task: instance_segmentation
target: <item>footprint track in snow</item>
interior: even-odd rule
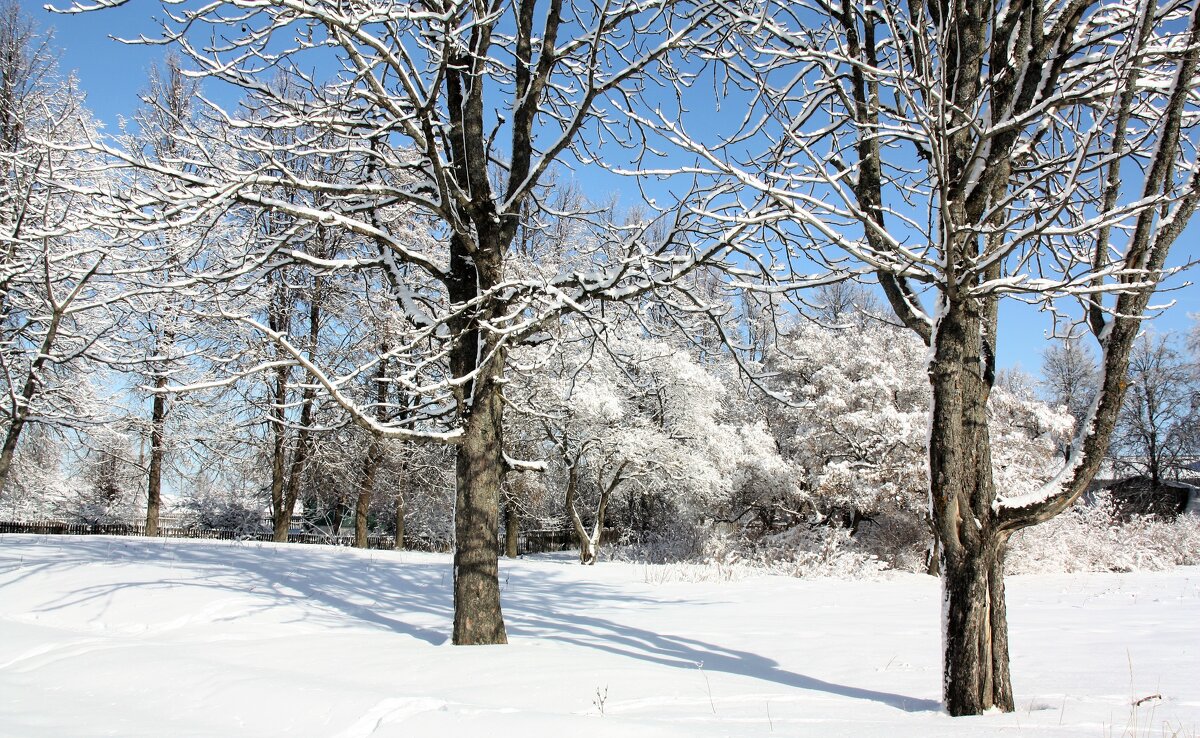
[[[396,722],[420,713],[438,710],[446,706],[445,701],[421,697],[414,698],[388,698],[379,702],[348,727],[334,735],[333,738],[368,738],[375,733],[378,728],[386,723]]]

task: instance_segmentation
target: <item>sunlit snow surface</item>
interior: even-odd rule
[[[583,568],[563,556],[503,563],[501,575],[510,646],[459,648],[448,645],[451,599],[448,557],[297,546],[142,539],[0,536],[0,736],[84,736],[582,736],[1121,736],[1200,736],[1200,568],[1158,573],[1010,577],[1009,590],[1017,713],[954,720],[940,711],[937,580],[913,574],[866,582],[760,577],[721,582],[718,570],[605,563]]]

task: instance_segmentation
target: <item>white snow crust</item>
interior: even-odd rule
[[[940,711],[939,586],[931,576],[899,575],[875,581],[800,580],[766,576],[729,581],[718,570],[611,563],[581,568],[570,553],[502,562],[501,577],[510,644],[503,647],[455,647],[447,643],[451,613],[450,560],[444,555],[200,541],[0,535],[0,736],[31,738],[67,736],[334,736],[341,738],[432,736],[933,736],[1088,736],[1117,735],[1197,735],[1200,715],[1200,568],[1155,573],[1045,575],[1010,577],[1008,592],[1017,712],[955,719]]]

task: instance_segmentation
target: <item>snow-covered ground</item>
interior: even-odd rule
[[[1008,585],[1017,712],[954,720],[939,711],[938,582],[923,576],[901,575],[881,581],[798,580],[775,577],[700,581],[703,570],[610,563],[584,568],[563,557],[503,563],[502,578],[510,646],[457,648],[447,644],[451,611],[450,572],[447,556],[278,545],[142,539],[0,536],[0,736],[338,736],[758,736],[1198,736],[1200,725],[1200,568],[1124,575],[1014,576]]]

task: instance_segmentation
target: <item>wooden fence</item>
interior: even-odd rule
[[[533,530],[521,532],[518,536],[518,552],[522,554],[529,553],[540,553],[578,549],[578,543],[574,529],[553,529],[551,530]],[[601,546],[606,546],[616,542],[619,537],[619,530],[611,528],[607,528],[602,531],[600,542]]]
[[[141,524],[104,524],[70,523],[58,521],[37,521],[33,522],[0,522],[0,534],[10,533],[52,535],[83,535],[146,536],[145,526]],[[574,530],[525,530],[518,536],[518,553],[523,554],[569,550],[578,548]],[[158,536],[164,538],[181,538],[271,542],[274,534],[269,530],[250,531],[226,529],[208,529],[181,527],[159,527]],[[291,532],[286,540],[290,543],[347,546],[352,546],[354,541],[351,535],[333,535],[316,532]],[[449,550],[446,542],[415,536],[405,536],[404,547],[409,550],[436,551]],[[394,549],[394,536],[372,534],[368,539],[368,549]],[[616,540],[617,530],[607,528],[602,534],[601,543],[607,545]]]
[[[38,521],[34,522],[0,522],[0,534],[11,533],[54,535],[85,535],[146,536],[145,526],[141,524],[105,524],[67,523],[59,521]],[[160,527],[157,536],[164,538],[180,538],[271,542],[274,537],[270,530],[249,531],[226,529],[209,529],[178,527]],[[287,542],[291,543],[351,546],[354,541],[353,536],[293,532],[288,534]],[[368,537],[368,549],[394,549],[393,536],[373,535]],[[421,550],[435,550],[436,546],[420,538],[410,541],[406,540],[406,547]]]

